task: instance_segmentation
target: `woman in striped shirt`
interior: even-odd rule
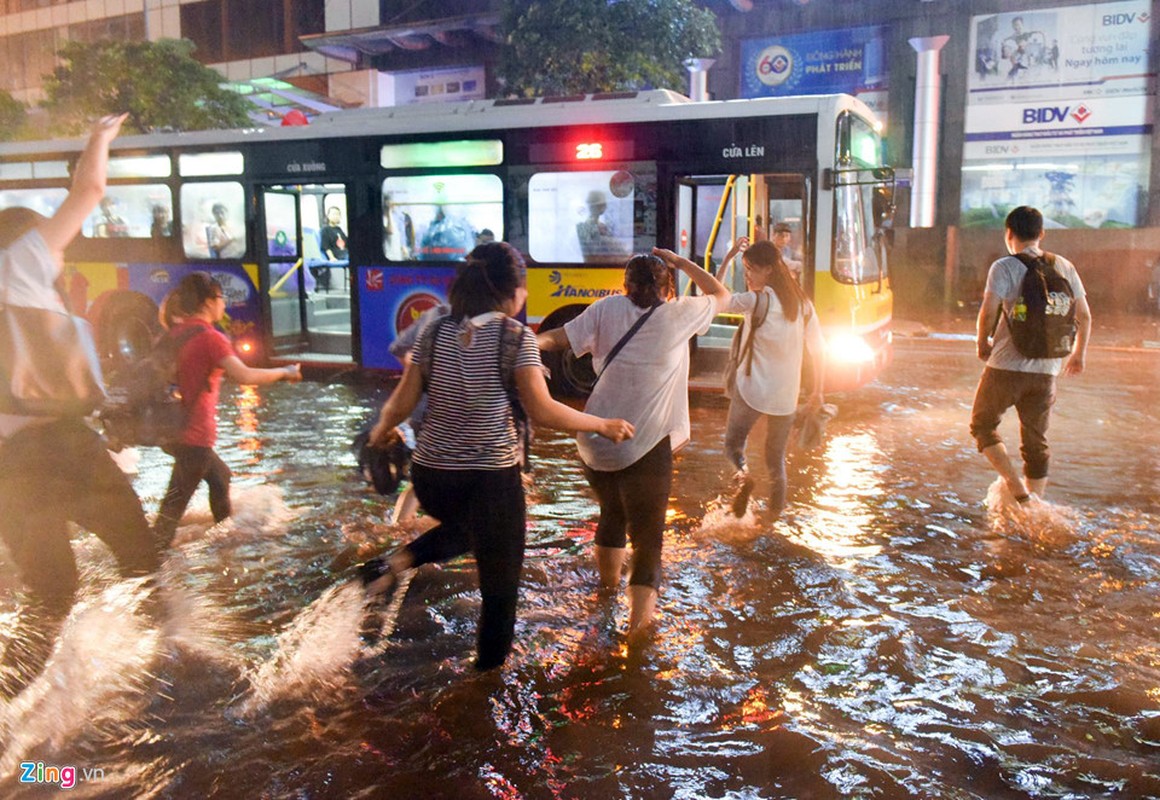
[[[552,428],[596,433],[616,443],[633,436],[634,427],[623,419],[606,419],[578,411],[550,398],[534,333],[510,318],[521,311],[527,298],[525,265],[519,251],[504,242],[476,246],[462,266],[449,292],[451,314],[423,330],[401,381],[384,406],[370,439],[377,446],[388,446],[398,434],[395,427],[409,415],[425,389],[429,406],[412,460],[412,481],[422,507],[441,523],[385,559],[363,566],[371,594],[386,591],[400,572],[432,562],[445,561],[472,551],[476,559],[482,598],[475,669],[482,671],[502,665],[511,649],[526,526],[524,493],[520,474],[521,452],[517,401],[535,423]],[[507,337],[515,337],[514,355],[505,358]]]

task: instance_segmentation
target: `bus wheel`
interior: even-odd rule
[[[552,394],[558,397],[587,397],[591,391],[596,379],[590,354],[577,358],[570,349],[543,353],[543,359],[551,374],[549,384]],[[558,309],[547,317],[539,327],[540,332],[556,329],[578,316],[587,306],[576,305]]]
[[[126,290],[111,290],[99,296],[90,307],[88,317],[93,327],[95,343],[103,366],[108,372],[114,372],[141,359],[151,351],[153,342],[162,330],[156,303],[144,294]]]

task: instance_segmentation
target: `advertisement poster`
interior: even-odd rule
[[[403,365],[389,352],[390,343],[426,310],[446,301],[448,289],[455,275],[455,269],[450,267],[414,268],[384,267],[362,267],[357,270],[361,325],[362,361],[365,367],[378,369],[401,370]]]
[[[1152,41],[1149,0],[1128,1],[978,16],[971,21],[971,50],[975,60],[968,82],[961,208],[963,225],[1001,228],[1006,212],[1015,205],[1030,204],[1043,210],[1049,228],[1133,227],[1142,223],[1147,212],[1152,127],[1151,107],[1157,76],[1148,71]]]
[[[882,26],[867,26],[841,30],[825,31],[743,40],[741,54],[740,97],[747,98],[816,94],[848,93],[859,97],[870,105],[881,120],[885,119],[887,89],[886,52],[886,28]]]

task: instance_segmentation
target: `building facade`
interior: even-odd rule
[[[724,49],[707,73],[708,92],[717,99],[842,91],[857,95],[877,110],[886,125],[887,159],[902,175],[895,226],[894,279],[902,307],[939,309],[977,299],[989,260],[1000,254],[1002,217],[1013,205],[1032,204],[1044,209],[1049,228],[1047,246],[1068,255],[1085,269],[1094,305],[1129,311],[1142,304],[1153,263],[1160,259],[1160,137],[1156,136],[1159,0],[704,0],[720,19]],[[190,38],[197,45],[196,56],[232,81],[284,80],[345,107],[491,98],[501,93],[494,76],[501,31],[501,0],[441,0],[437,3],[365,0],[0,0],[0,86],[27,103],[38,99],[41,76],[52,70],[54,51],[62,40]]]

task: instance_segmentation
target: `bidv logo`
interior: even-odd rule
[[[1082,124],[1092,116],[1092,112],[1083,103],[1073,110],[1071,106],[1052,106],[1033,108],[1023,108],[1022,122],[1026,125],[1039,124],[1066,123],[1069,117],[1077,123]]]
[[[1106,27],[1111,26],[1116,26],[1135,23],[1147,23],[1150,18],[1150,13],[1146,12],[1121,13],[1109,14],[1102,16],[1102,26]]]

